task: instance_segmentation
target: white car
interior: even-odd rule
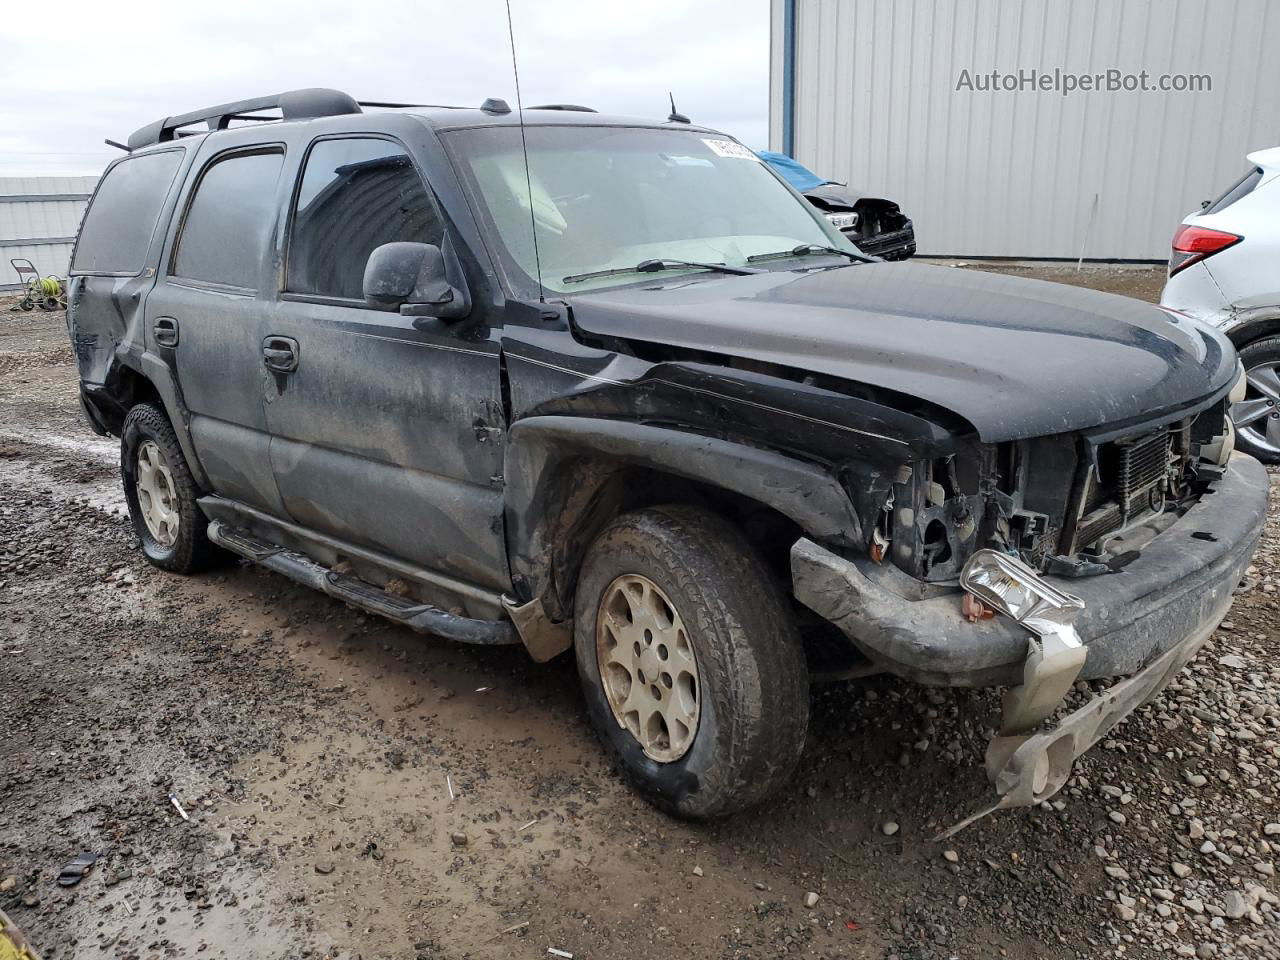
[[[1161,305],[1221,328],[1237,347],[1248,378],[1244,400],[1232,406],[1238,446],[1266,463],[1280,463],[1280,146],[1249,154],[1250,170],[1218,198],[1184,219],[1174,236],[1168,279],[1161,298]]]

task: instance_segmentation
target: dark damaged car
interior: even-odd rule
[[[155,565],[188,574],[230,553],[420,631],[471,644],[523,644],[538,662],[573,651],[592,722],[631,780],[664,809],[695,818],[730,813],[783,786],[805,743],[810,681],[884,670],[930,685],[1007,687],[1002,732],[987,754],[1001,805],[1036,803],[1059,788],[1074,758],[1170,680],[1219,622],[1259,537],[1267,492],[1262,467],[1234,447],[1226,406],[1242,384],[1234,351],[1221,335],[1142,303],[1079,289],[954,269],[870,261],[748,149],[713,130],[551,109],[525,111],[525,130],[501,100],[477,109],[366,109],[338,91],[308,90],[196,111],[141,128],[99,183],[74,250],[68,321],[90,424],[121,439],[121,471],[134,529]],[[1074,680],[1117,678],[1104,695],[1048,724]],[[271,108],[282,122],[234,124]]]
[[[839,183],[823,179],[786,154],[762,150],[759,155],[814,206],[862,252],[889,260],[904,260],[914,255],[917,249],[913,222],[902,211],[897,203]]]

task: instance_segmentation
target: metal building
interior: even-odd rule
[[[922,255],[1164,261],[1176,223],[1245,173],[1247,152],[1280,144],[1280,4],[1260,0],[772,0],[770,148],[789,153],[818,174],[898,200],[914,222]],[[1138,83],[1144,70],[1149,84],[1199,86],[1202,90],[1106,90],[1109,70],[1121,84]],[[1104,89],[1067,91],[1067,75],[1104,75]],[[1033,89],[1005,89],[1007,75],[1024,85],[1036,70]]]
[[[94,176],[71,177],[20,177],[0,178],[0,290],[18,288],[17,276],[9,262],[11,258],[29,258],[42,275],[66,276],[73,243],[89,198],[98,178]]]

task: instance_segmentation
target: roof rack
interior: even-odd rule
[[[593,108],[581,105],[571,104],[547,104],[532,106],[526,109],[535,110],[550,110],[597,113],[598,111]]]
[[[362,107],[384,108],[387,109],[410,108],[453,109],[470,109],[470,108],[453,105],[437,104],[409,103],[377,101],[358,101],[358,105]]]
[[[244,115],[264,110],[279,108],[284,120],[308,119],[362,112],[359,104],[345,92],[327,88],[306,88],[273,95],[207,107],[178,116],[163,118],[139,129],[130,136],[127,144],[130,151],[154,144],[173,140],[181,127],[204,122],[210,131],[226,129],[232,119],[253,120],[271,119]]]

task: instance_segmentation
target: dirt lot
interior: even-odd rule
[[[533,666],[519,649],[472,649],[424,639],[244,565],[187,580],[148,567],[124,517],[113,442],[93,437],[77,416],[74,370],[60,314],[13,313],[0,303],[0,905],[50,957],[546,958],[548,946],[585,958],[871,958],[1181,956],[1280,957],[1276,864],[1280,857],[1280,621],[1280,475],[1273,474],[1271,518],[1262,548],[1225,626],[1171,688],[1077,766],[1078,775],[1050,807],[989,817],[942,846],[929,839],[985,799],[980,750],[998,699],[987,693],[925,691],[884,677],[814,689],[811,738],[791,788],[769,809],[708,827],[671,821],[635,799],[608,768],[586,725],[571,663]],[[1151,296],[1160,289],[1156,271],[1051,269],[1052,278]],[[60,868],[82,850],[101,856],[92,874],[72,889],[54,884]]]

